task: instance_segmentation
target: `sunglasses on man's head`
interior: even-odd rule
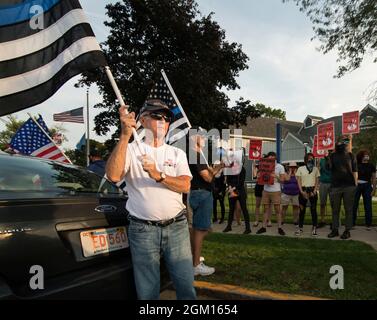
[[[155,120],[161,121],[162,119],[166,120],[164,121],[170,123],[172,119],[171,118],[170,116],[163,114],[155,112],[151,113],[149,113],[148,116]]]

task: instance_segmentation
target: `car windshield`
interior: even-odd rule
[[[93,173],[83,169],[69,165],[32,159],[27,159],[20,157],[12,157],[0,156],[0,199],[2,194],[29,193],[34,193],[70,195],[74,195],[86,193],[115,194],[119,194],[120,190],[113,184],[99,176]]]

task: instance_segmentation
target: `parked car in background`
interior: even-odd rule
[[[127,197],[115,185],[91,172],[79,167],[36,158],[0,154],[0,299],[136,299],[130,252],[126,232],[128,222],[125,207]],[[36,273],[32,266],[43,267],[44,289],[33,290],[29,282]]]

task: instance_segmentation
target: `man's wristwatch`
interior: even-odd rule
[[[155,182],[159,183],[163,182],[166,178],[166,174],[163,172],[161,172],[160,175],[160,179]]]

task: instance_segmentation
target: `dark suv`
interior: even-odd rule
[[[127,198],[118,188],[108,181],[84,169],[78,167],[40,159],[0,154],[0,299],[28,299],[32,298],[73,299],[136,299],[130,252],[126,232],[127,223],[125,205]]]

